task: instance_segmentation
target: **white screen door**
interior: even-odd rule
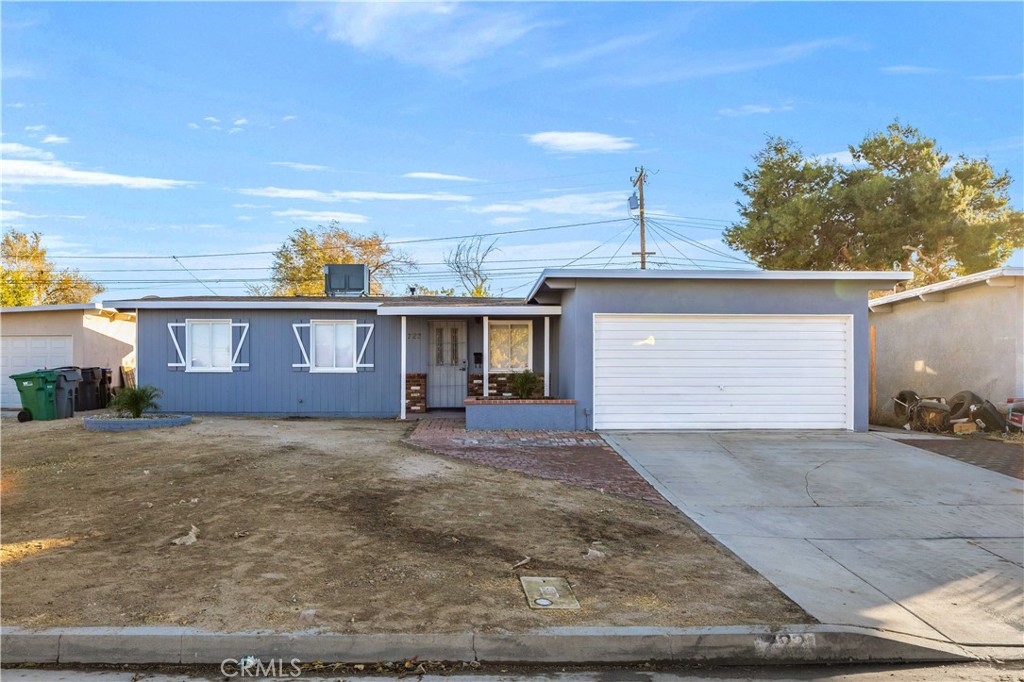
[[[427,408],[447,408],[462,407],[467,394],[467,355],[466,324],[465,320],[440,320],[429,323],[429,346],[427,388]]]

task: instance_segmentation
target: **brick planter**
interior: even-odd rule
[[[547,399],[530,400],[508,399],[491,399],[474,398],[465,400],[466,414],[466,429],[470,431],[481,430],[516,430],[523,431],[550,430],[571,431],[576,430],[575,421],[575,400]]]

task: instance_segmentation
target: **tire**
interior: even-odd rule
[[[908,418],[910,411],[909,407],[921,399],[916,392],[911,390],[905,390],[899,392],[894,399],[894,412],[897,418],[905,420]]]
[[[20,410],[17,415],[17,420],[22,423],[27,422],[32,420],[32,416],[30,412],[26,410]]]
[[[962,391],[953,395],[948,402],[951,412],[951,419],[955,420],[958,419],[970,418],[970,411],[972,407],[983,403],[984,401],[981,397],[971,391]]]
[[[1002,432],[1006,430],[1006,421],[991,402],[984,401],[979,405],[974,406],[971,410],[971,419],[982,422],[986,431]]]

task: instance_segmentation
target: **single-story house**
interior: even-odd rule
[[[0,308],[0,406],[4,409],[20,409],[20,396],[15,382],[9,379],[10,375],[38,369],[68,366],[111,368],[114,386],[120,385],[120,366],[133,361],[136,328],[134,312],[122,313],[95,303]]]
[[[873,328],[875,351],[875,403],[880,409],[889,398],[907,388],[921,395],[947,397],[967,389],[996,404],[1024,396],[1024,268],[1001,267],[870,300],[870,323]]]
[[[468,428],[498,427],[592,429],[793,428],[866,430],[868,421],[868,291],[889,288],[910,275],[890,272],[838,272],[603,270],[545,270],[526,298],[396,297],[183,297],[109,301],[107,306],[138,312],[137,381],[161,388],[164,411],[289,415],[404,418],[429,409],[466,407]],[[528,369],[543,377],[543,395],[552,398],[519,403],[503,399],[511,374]]]

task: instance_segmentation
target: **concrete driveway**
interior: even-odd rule
[[[892,441],[875,434],[790,432],[770,433],[720,432],[617,432],[604,434],[612,446],[682,511],[823,623],[865,626],[976,647],[1024,647],[1024,489],[1020,480]]]

